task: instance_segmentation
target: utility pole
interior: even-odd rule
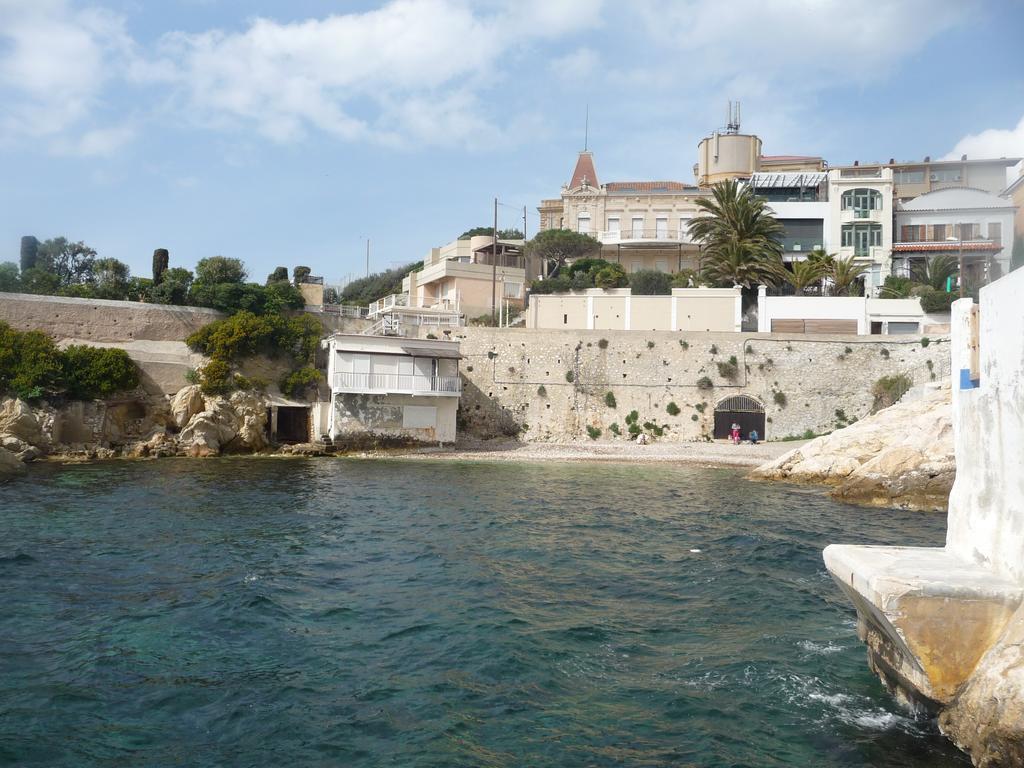
[[[492,319],[496,320],[497,315],[496,310],[497,309],[496,298],[497,275],[496,271],[498,239],[498,198],[494,197],[493,241],[492,248]]]

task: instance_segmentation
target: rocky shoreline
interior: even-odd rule
[[[953,442],[950,387],[946,385],[926,392],[916,399],[895,404],[838,431],[815,439],[756,469],[751,476],[756,479],[827,485],[833,487],[829,494],[838,500],[865,505],[927,511],[946,511],[956,471]]]

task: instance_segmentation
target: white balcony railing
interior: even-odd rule
[[[392,294],[371,303],[368,309],[368,316],[373,317],[389,310],[395,307],[403,307],[408,305],[408,295],[403,293],[401,294]]]
[[[617,230],[592,231],[588,233],[604,244],[615,244],[642,241],[657,241],[669,244],[691,244],[695,242],[688,232],[661,228],[650,229],[646,228],[627,228]]]
[[[416,374],[389,374],[338,372],[333,375],[333,392],[380,394],[445,395],[459,395],[461,391],[461,379],[457,376],[432,376]]]

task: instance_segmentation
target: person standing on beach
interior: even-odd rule
[[[734,422],[731,427],[731,439],[734,444],[738,445],[741,441],[741,429],[739,424]]]

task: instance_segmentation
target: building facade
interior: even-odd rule
[[[965,187],[978,189],[997,196],[1005,190],[1007,169],[1017,164],[1022,158],[970,159],[965,155],[959,160],[936,160],[926,157],[920,162],[896,162],[893,158],[886,163],[873,163],[863,164],[856,162],[852,165],[838,167],[848,178],[861,174],[872,178],[878,171],[888,168],[893,172],[893,195],[899,203],[905,203],[921,195],[942,189]]]
[[[940,255],[950,256],[963,263],[965,284],[985,284],[1009,272],[1016,207],[1013,201],[982,190],[966,188],[946,188],[924,194],[899,205],[895,215],[897,237],[894,246],[894,273],[910,277],[925,261]]]
[[[868,172],[862,169],[852,173],[839,169],[830,170],[828,176],[829,222],[828,252],[842,259],[853,257],[856,263],[864,268],[865,295],[875,296],[892,270],[893,219],[893,171],[888,168],[877,168]]]
[[[326,431],[334,441],[345,435],[368,434],[385,438],[407,439],[425,442],[454,442],[456,435],[456,413],[462,390],[458,367],[459,347],[457,342],[384,336],[339,334],[326,338],[321,344],[328,352],[327,377],[331,400],[327,416]]]
[[[674,181],[599,182],[592,152],[580,152],[570,182],[563,187],[560,198],[544,200],[539,207],[541,229],[568,229],[591,235],[602,243],[601,258],[622,264],[627,272],[650,270],[672,273],[685,269],[697,269],[699,249],[689,233],[689,223],[699,212],[695,200],[710,194],[708,190]]]
[[[459,314],[466,318],[488,315],[505,305],[515,311],[523,309],[526,283],[526,262],[523,252],[524,240],[498,240],[496,247],[493,236],[474,236],[454,241],[440,248],[433,248],[425,258],[423,269],[406,275],[402,285],[405,305],[414,309],[442,310]]]

